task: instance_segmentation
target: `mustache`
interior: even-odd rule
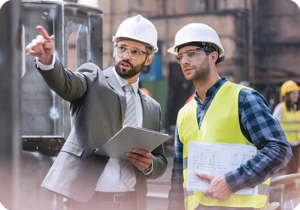
[[[195,66],[193,65],[184,65],[183,63],[182,68],[185,68],[190,67],[195,68]]]
[[[128,63],[126,64],[130,65],[131,69],[133,69],[133,64],[128,61],[124,60],[120,60],[117,65],[119,66],[121,62]]]

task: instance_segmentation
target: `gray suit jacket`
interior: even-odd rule
[[[95,149],[100,147],[120,130],[125,116],[126,100],[124,93],[115,76],[111,68],[102,71],[95,65],[91,63],[83,64],[75,73],[65,69],[57,59],[53,70],[45,71],[38,70],[51,89],[64,99],[70,102],[71,122],[71,132],[68,138],[42,184],[42,186],[63,196],[81,202],[87,202],[94,194],[97,182],[109,158],[92,154]],[[147,190],[146,179],[154,179],[159,177],[165,172],[167,164],[162,145],[152,151],[153,158],[153,172],[147,176],[140,171],[136,169],[137,184],[136,187],[138,197],[137,200],[137,209],[146,209],[146,196]],[[149,129],[159,131],[161,128],[161,114],[160,105],[154,100],[143,92],[139,90],[139,94],[141,98],[143,113],[143,127]]]

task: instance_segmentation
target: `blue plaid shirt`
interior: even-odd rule
[[[263,182],[275,173],[291,159],[292,155],[291,149],[284,133],[277,119],[273,117],[271,112],[267,106],[267,103],[264,97],[256,91],[245,89],[241,89],[239,96],[239,105],[238,103],[239,112],[240,128],[244,136],[260,150],[261,150],[253,159],[249,160],[246,164],[242,165],[237,169],[229,172],[224,175],[226,181],[232,192],[234,193],[239,190],[248,187],[253,187]],[[175,138],[175,150],[172,174],[172,180],[171,189],[169,193],[169,210],[184,210],[183,173],[183,145],[180,141],[176,125]],[[224,83],[229,80],[225,77],[221,79],[207,91],[204,103],[202,104],[196,92],[195,93],[195,99],[197,102],[197,116],[199,127],[200,128],[206,113],[212,101],[213,97]],[[203,208],[213,210],[215,207],[205,207]],[[234,209],[225,207],[224,209]]]

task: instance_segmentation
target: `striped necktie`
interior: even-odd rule
[[[125,92],[126,98],[126,111],[125,115],[124,126],[128,125],[129,126],[133,127],[137,127],[136,110],[135,105],[133,91],[132,93],[132,88],[130,84],[128,84],[123,87]],[[136,185],[136,179],[134,166],[131,162],[123,160],[121,160],[120,163],[122,180],[123,180],[130,190]]]

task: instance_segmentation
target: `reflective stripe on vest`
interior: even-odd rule
[[[219,201],[216,199],[209,197],[205,197],[203,192],[191,192],[186,190],[186,182],[188,162],[188,141],[197,141],[223,143],[227,143],[249,145],[254,145],[245,138],[240,129],[238,110],[238,98],[240,90],[245,87],[228,82],[224,83],[215,96],[203,120],[200,130],[199,129],[197,119],[197,105],[195,100],[193,100],[182,108],[179,113],[177,121],[179,138],[183,145],[183,169],[184,181],[183,186],[185,190],[185,205],[186,210],[194,210],[200,204],[206,206],[218,206],[244,208],[252,208],[257,209],[264,206],[268,198],[269,192],[270,179],[269,179],[258,186],[258,195],[255,196],[251,195],[243,195],[233,194],[225,201]]]
[[[300,122],[294,121],[282,121],[281,119],[280,123],[283,124],[295,124]]]
[[[299,111],[291,112],[293,111],[288,111],[286,106],[285,102],[280,103],[280,104],[283,108],[283,116],[279,121],[284,132],[289,142],[292,142],[296,140],[300,140],[299,136],[300,124],[299,119],[300,121],[300,113]]]
[[[298,131],[296,130],[284,130],[285,133],[296,133]],[[295,138],[294,140],[296,140]]]

